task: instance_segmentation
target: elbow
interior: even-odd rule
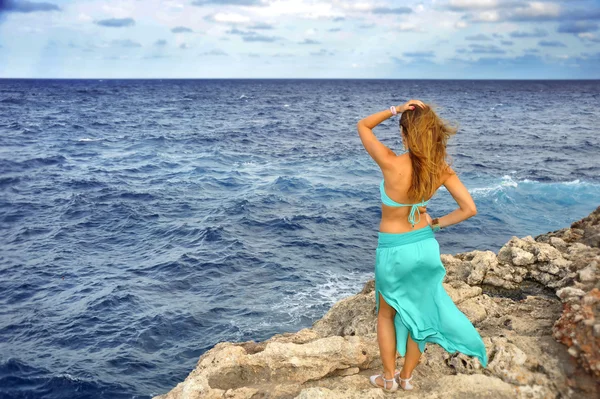
[[[364,126],[363,120],[361,119],[356,125],[357,131],[360,131],[361,127]]]
[[[468,210],[469,216],[469,217],[473,217],[473,216],[477,215],[477,208],[475,207],[473,207]]]
[[[477,209],[474,205],[472,206],[464,207],[460,207],[460,208],[462,212],[464,216],[465,214],[465,219],[471,218],[477,214]]]

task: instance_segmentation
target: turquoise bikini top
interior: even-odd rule
[[[381,199],[384,204],[388,206],[400,207],[405,206],[411,206],[411,210],[409,214],[408,219],[413,228],[415,224],[420,222],[420,212],[419,207],[426,206],[429,201],[424,201],[420,203],[414,204],[404,204],[398,203],[394,201],[385,193],[384,184],[384,180],[382,179],[380,186]],[[419,220],[415,222],[415,213],[419,214]]]

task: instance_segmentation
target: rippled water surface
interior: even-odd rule
[[[437,105],[440,115],[461,125],[448,147],[456,170],[476,201],[479,215],[436,235],[444,254],[479,249],[497,250],[512,236],[536,235],[567,226],[597,208],[600,196],[599,81],[444,81],[306,80],[61,81],[0,80],[0,235],[0,397],[29,398],[145,398],[166,392],[187,376],[200,355],[220,341],[264,340],[276,333],[300,330],[322,316],[335,301],[359,291],[367,279],[373,278],[374,256],[381,208],[378,188],[381,172],[362,146],[354,125],[363,117],[414,97]],[[401,149],[397,120],[390,119],[374,130],[380,139],[394,150]],[[431,199],[428,211],[437,217],[455,210],[456,204],[444,188]]]

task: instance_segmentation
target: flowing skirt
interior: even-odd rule
[[[396,332],[397,352],[405,357],[408,334],[418,344],[420,352],[424,352],[427,342],[436,343],[450,353],[460,352],[466,355],[477,357],[482,367],[487,367],[488,360],[485,346],[479,333],[464,313],[459,310],[442,286],[446,272],[440,257],[440,249],[431,226],[404,233],[387,233],[379,232],[375,266],[375,291],[377,313],[379,309],[379,293],[388,304],[396,310],[394,322]]]

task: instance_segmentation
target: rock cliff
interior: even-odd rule
[[[201,356],[195,368],[184,381],[157,399],[226,398],[234,399],[291,398],[361,399],[391,397],[440,399],[461,398],[599,398],[600,392],[600,206],[588,216],[563,229],[534,237],[512,237],[496,254],[491,251],[477,251],[441,256],[447,272],[443,285],[460,310],[464,312],[481,334],[487,349],[489,361],[487,368],[482,368],[477,359],[458,353],[449,354],[436,344],[429,343],[413,375],[414,390],[386,393],[369,385],[368,376],[382,371],[376,334],[374,280],[368,281],[360,293],[339,301],[319,320],[310,327],[294,333],[278,334],[263,342],[221,342]],[[398,368],[402,366],[403,358],[398,357]]]

